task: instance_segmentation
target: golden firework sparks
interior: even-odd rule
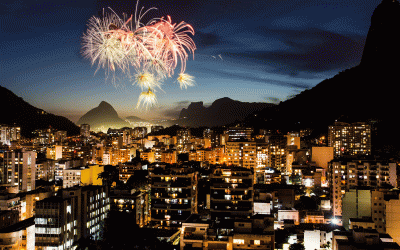
[[[177,79],[177,80],[180,85],[181,90],[183,88],[187,89],[188,86],[194,86],[195,80],[194,82],[194,77],[186,73],[180,73]]]

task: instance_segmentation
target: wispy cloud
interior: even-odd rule
[[[178,118],[180,113],[183,108],[187,108],[187,106],[192,102],[188,100],[184,100],[184,101],[175,102],[173,107],[167,108],[161,108],[159,111],[159,112],[164,114],[166,117],[171,118]]]

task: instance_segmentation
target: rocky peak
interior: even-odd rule
[[[398,33],[400,29],[400,3],[396,0],[383,0],[374,11],[371,20],[371,24],[366,41],[361,62],[361,66],[374,67],[384,67],[388,68],[397,67],[398,63],[394,64],[392,62],[397,62],[400,55],[400,51]]]

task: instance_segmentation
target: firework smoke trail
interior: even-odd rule
[[[119,18],[115,12],[104,16],[102,19],[94,17],[90,18],[87,31],[83,37],[83,56],[91,60],[92,65],[97,64],[96,73],[99,68],[104,68],[108,74],[111,71],[115,75],[115,71],[119,69],[130,77],[130,67],[133,67],[137,73],[134,77],[134,82],[143,89],[149,88],[147,92],[142,92],[139,98],[138,107],[142,101],[146,104],[146,108],[153,106],[156,102],[156,98],[153,90],[157,87],[161,89],[161,82],[168,77],[172,76],[179,61],[181,65],[180,73],[178,79],[181,89],[194,85],[194,77],[184,73],[188,56],[188,52],[193,53],[196,48],[195,44],[189,34],[194,35],[194,31],[191,25],[184,22],[172,24],[171,17],[154,19],[145,24],[141,20],[146,13],[155,8],[151,8],[143,12],[143,6],[138,14],[138,2],[137,2],[134,16],[130,16],[126,21]]]

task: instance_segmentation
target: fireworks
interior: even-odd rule
[[[180,85],[181,90],[183,88],[187,89],[188,86],[194,86],[194,77],[190,75],[185,73],[180,73],[177,79],[177,80]]]
[[[147,73],[140,73],[135,75],[135,82],[140,86],[142,90],[145,89],[149,88],[160,87],[160,86],[159,82],[155,79],[153,74]]]
[[[138,2],[137,4],[135,14],[125,21],[120,18],[113,12],[105,16],[101,19],[93,16],[89,21],[87,32],[83,35],[83,55],[87,58],[91,60],[92,65],[97,64],[97,69],[102,68],[114,74],[117,69],[130,76],[130,69],[133,68],[137,73],[133,78],[135,83],[142,89],[148,89],[147,93],[143,91],[139,97],[138,106],[142,101],[147,104],[146,107],[153,106],[156,102],[156,98],[153,90],[157,87],[161,89],[161,82],[168,77],[173,75],[176,67],[180,63],[181,67],[178,79],[181,89],[194,85],[194,77],[184,73],[186,68],[186,62],[188,59],[188,53],[194,53],[196,47],[190,35],[194,35],[194,30],[191,25],[184,22],[172,24],[171,17],[154,19],[150,20],[147,24],[143,24],[141,20],[146,13],[154,8],[150,8],[142,14],[143,8],[137,13]]]
[[[120,23],[120,20],[114,15],[108,15],[101,19],[93,17],[89,20],[89,27],[86,34],[83,37],[83,53],[84,57],[89,58],[93,64],[98,60],[98,67],[96,71],[100,68],[110,69],[108,70],[115,71],[116,66],[124,71],[129,68],[129,62],[128,58],[127,58],[120,40],[119,40],[113,35],[108,32],[110,27],[114,27]]]
[[[143,106],[147,109],[153,106],[157,103],[156,96],[153,91],[149,88],[148,91],[143,92],[140,94],[136,108],[139,108],[141,104],[142,100],[143,102]]]

